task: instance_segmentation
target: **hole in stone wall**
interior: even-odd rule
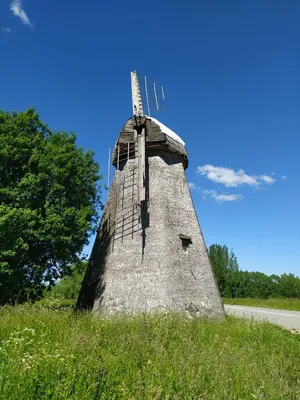
[[[182,242],[182,246],[185,251],[187,251],[188,248],[190,244],[193,244],[192,241],[191,237],[187,235],[179,234],[179,236]]]

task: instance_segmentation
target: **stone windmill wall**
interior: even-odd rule
[[[134,119],[130,119],[123,128],[114,150],[113,164],[118,167],[112,184],[79,298],[77,306],[105,314],[117,312],[129,313],[138,312],[148,312],[152,310],[172,310],[185,311],[192,315],[219,317],[224,316],[224,309],[212,271],[202,233],[198,221],[185,174],[188,163],[188,159],[184,144],[178,136],[156,120],[147,117],[146,122],[146,160],[145,177],[146,199],[142,204],[138,204],[138,175],[134,133]],[[117,159],[119,153],[119,163]]]

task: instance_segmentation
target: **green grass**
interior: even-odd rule
[[[173,314],[129,317],[95,317],[89,314],[76,314],[67,308],[59,310],[26,306],[0,308],[0,399],[10,400],[103,399],[207,399],[211,400],[234,399],[300,400],[300,337],[270,324],[231,318],[227,318],[223,323],[192,319]]]
[[[223,298],[223,302],[226,304],[239,305],[270,308],[281,309],[289,310],[300,311],[300,299],[293,299],[281,298],[273,299],[269,299],[237,298]]]

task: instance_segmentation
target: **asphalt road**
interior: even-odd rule
[[[264,308],[243,306],[237,305],[225,305],[224,306],[227,314],[234,315],[239,317],[252,318],[259,320],[266,320],[289,329],[300,331],[300,312],[298,311],[283,310],[275,309]]]

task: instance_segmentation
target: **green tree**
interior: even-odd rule
[[[280,280],[278,284],[279,288],[279,292],[282,297],[289,298],[300,298],[300,278],[295,276],[296,275],[289,273],[291,274],[283,274],[280,276]]]
[[[213,270],[221,295],[223,296],[225,292],[227,276],[227,270],[229,259],[228,249],[227,246],[223,246],[216,244],[210,246],[208,251]]]
[[[96,227],[100,204],[98,164],[94,160],[92,151],[85,152],[76,146],[76,137],[74,133],[57,132],[53,133],[40,119],[33,108],[25,112],[13,113],[0,112],[0,304],[11,302],[20,302],[30,299],[35,299],[41,295],[46,284],[52,286],[57,278],[64,275],[70,266],[79,261],[81,252],[90,234]]]
[[[81,283],[83,280],[84,276],[87,266],[87,262],[82,262],[75,265],[72,265],[70,269],[69,274],[65,276],[57,283],[55,285],[51,290],[46,292],[46,297],[58,299],[65,299],[72,300],[76,301],[78,297],[81,287]]]
[[[229,253],[228,247],[217,244],[214,244],[209,247],[209,255],[215,277],[216,279],[222,296],[230,297],[234,297],[234,291],[236,284],[236,277],[239,270],[238,262],[233,250]]]

